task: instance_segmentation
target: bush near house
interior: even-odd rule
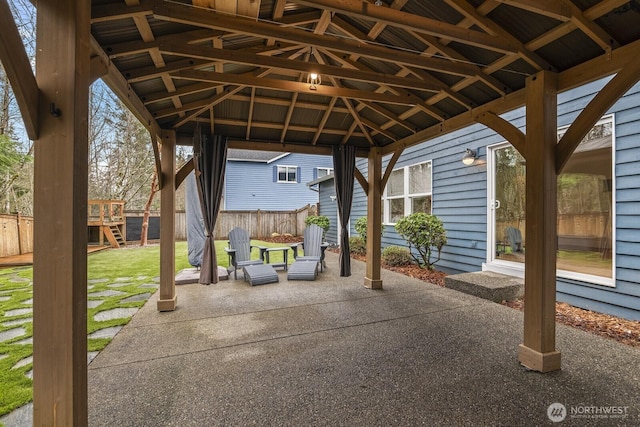
[[[320,227],[324,230],[323,237],[324,239],[324,236],[329,229],[330,227],[330,221],[328,217],[326,216],[308,216],[305,220],[306,227],[307,226],[311,225],[309,224],[314,224]]]
[[[367,217],[360,217],[356,222],[354,226],[355,231],[360,235],[362,239],[366,246],[367,232]],[[381,237],[383,236],[384,232],[384,225],[381,225]]]
[[[364,240],[360,237],[350,237],[349,239],[349,243],[350,253],[354,255],[365,255],[366,253],[366,244]]]
[[[405,266],[415,264],[413,257],[408,249],[403,247],[395,246],[387,246],[382,252],[382,259],[384,263],[388,266],[397,267],[401,266]]]
[[[442,247],[447,243],[446,232],[442,222],[437,216],[424,213],[415,213],[402,218],[397,222],[395,227],[397,231],[408,243],[410,252],[412,256],[419,265],[424,268],[433,269],[433,265],[439,261]],[[437,258],[432,262],[432,248],[437,249]],[[414,253],[413,249],[417,250],[418,256]]]

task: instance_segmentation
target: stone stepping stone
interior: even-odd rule
[[[143,288],[152,288],[156,289],[160,286],[157,284],[143,284],[138,287]]]
[[[21,327],[17,327],[19,328],[15,328],[1,332],[0,333],[0,342],[5,342],[24,335],[26,334],[26,330]]]
[[[18,369],[22,367],[26,366],[33,363],[33,356],[29,356],[17,362],[11,369]]]
[[[88,335],[88,338],[93,339],[108,338],[110,339],[114,337],[122,328],[122,326],[113,326],[115,327],[110,327],[98,330]]]
[[[5,358],[9,356],[6,354],[0,354],[0,360],[4,359]]]
[[[25,376],[29,378],[29,379],[33,379],[33,369],[29,370],[29,371],[25,373]]]
[[[0,302],[5,302],[11,299],[11,297],[9,296],[0,296]]]
[[[140,276],[136,277],[136,280],[140,281],[142,280],[146,280],[147,278],[147,276]]]
[[[98,279],[90,279],[86,282],[89,284],[96,284],[108,282],[109,280],[105,278],[102,278]]]
[[[5,312],[5,317],[10,317],[22,315],[27,314],[32,314],[33,312],[33,308],[24,308],[22,309],[18,309],[10,310]]]
[[[12,344],[17,345],[33,345],[33,337],[30,337],[23,340],[12,343]]]
[[[122,277],[121,278],[117,278],[116,277],[115,282],[127,282],[133,280],[131,277]]]
[[[140,294],[129,297],[120,301],[121,303],[138,302],[145,301],[152,295],[149,293],[142,293],[144,294]]]
[[[117,282],[119,283],[115,283],[107,285],[107,287],[111,288],[115,288],[127,286],[134,284],[131,282]]]
[[[33,299],[31,298],[32,299],[25,300],[21,302],[21,304],[28,305],[33,305]]]
[[[105,297],[118,296],[127,295],[127,293],[119,291],[111,290],[106,290],[104,291],[96,292],[88,294],[89,297]]]
[[[23,283],[30,282],[30,279],[26,278],[17,277],[13,277],[9,279],[9,282],[14,283]]]
[[[94,320],[99,321],[105,321],[109,320],[118,319],[128,318],[134,315],[138,310],[138,308],[116,308],[114,309],[102,311],[94,315]]]
[[[87,303],[87,307],[90,308],[95,308],[102,304],[105,301],[101,300],[88,300]]]
[[[21,318],[23,319],[18,319],[2,323],[4,327],[9,327],[17,325],[21,325],[25,323],[30,323],[34,319],[30,318]]]

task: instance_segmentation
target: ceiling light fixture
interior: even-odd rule
[[[309,89],[312,90],[317,90],[317,85],[321,85],[321,79],[320,75],[314,72],[310,72],[308,76],[307,82],[309,83]]]
[[[383,2],[380,0],[376,0],[375,3],[376,6],[382,6]]]

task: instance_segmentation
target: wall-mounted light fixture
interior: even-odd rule
[[[468,166],[473,164],[477,158],[477,154],[475,150],[467,149],[466,150],[462,158],[462,160],[463,164]]]
[[[329,197],[331,201],[335,201],[337,197],[338,196],[333,195],[329,196]]]

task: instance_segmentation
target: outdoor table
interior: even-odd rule
[[[276,267],[283,267],[286,272],[288,269],[288,253],[291,248],[289,247],[260,247],[260,256],[266,263],[271,265],[275,268]],[[283,255],[283,263],[276,263],[270,264],[270,253],[274,251],[282,251]]]

